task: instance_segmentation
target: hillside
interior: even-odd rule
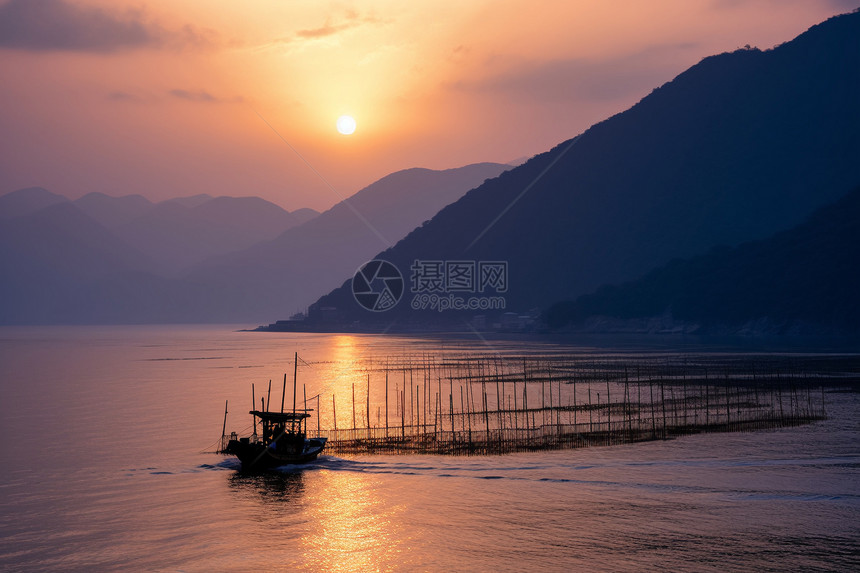
[[[554,304],[544,315],[550,328],[570,327],[591,328],[628,328],[632,325],[604,319],[645,319],[664,316],[685,324],[686,329],[736,332],[758,328],[779,333],[824,330],[860,332],[860,222],[860,187],[833,204],[818,210],[803,224],[764,240],[746,243],[734,248],[717,248],[702,256],[676,261],[650,272],[641,279],[616,286],[605,286],[574,301]]]
[[[860,12],[829,19],[791,41],[769,50],[746,49],[709,57],[651,93],[638,104],[474,190],[378,257],[393,262],[407,279],[413,260],[507,261],[510,285],[505,295],[508,311],[520,312],[589,293],[601,285],[631,280],[675,258],[695,256],[719,244],[732,245],[763,238],[798,224],[818,208],[832,202],[860,181],[860,52]],[[462,322],[453,312],[413,311],[407,301],[382,314],[365,312],[355,303],[348,282],[314,305],[334,309],[342,322],[362,321],[385,323],[400,320],[420,325],[447,319]]]

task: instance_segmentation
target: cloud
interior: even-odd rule
[[[334,23],[327,18],[325,25],[315,28],[309,28],[296,31],[293,36],[278,38],[267,45],[288,44],[296,41],[307,40],[316,40],[335,36],[343,32],[361,27],[368,24],[383,24],[388,22],[373,15],[362,15],[353,10],[348,10],[340,20]]]
[[[295,33],[295,37],[301,39],[317,39],[332,36],[344,31],[360,27],[366,24],[377,24],[384,21],[372,16],[368,16],[362,17],[354,12],[348,13],[345,21],[337,24],[332,24],[328,22],[322,27],[309,29],[300,30]]]
[[[343,24],[333,25],[327,24],[318,28],[300,30],[295,33],[297,38],[308,39],[316,39],[334,35],[345,30],[356,27],[356,23],[348,22]]]
[[[194,92],[182,89],[174,89],[169,91],[169,94],[177,98],[197,102],[215,102],[219,100],[204,90],[194,91]]]
[[[175,98],[191,102],[206,103],[240,103],[245,100],[240,96],[232,98],[220,98],[215,96],[204,90],[199,90],[193,91],[182,89],[171,89],[168,93]]]
[[[211,34],[202,34],[185,25],[179,32],[172,32],[146,20],[140,11],[130,11],[124,14],[113,13],[95,7],[77,6],[65,0],[10,0],[0,6],[0,48],[34,51],[67,51],[105,53],[148,47],[202,46],[212,43]]]
[[[121,91],[115,91],[108,94],[107,99],[111,101],[122,102],[140,102],[144,100],[141,96]]]
[[[556,102],[572,100],[615,100],[638,94],[644,95],[647,90],[667,81],[685,67],[676,65],[678,56],[694,48],[695,44],[687,43],[669,46],[653,46],[637,53],[604,60],[569,59],[540,62],[520,62],[512,64],[497,74],[476,80],[463,80],[449,84],[450,88],[461,91],[484,92],[506,95],[512,99],[536,102]]]
[[[227,104],[244,103],[245,99],[241,96],[229,97],[221,97],[214,95],[209,91],[202,89],[193,90],[178,88],[156,94],[146,91],[133,91],[115,90],[106,94],[105,98],[109,101],[121,104],[163,104],[175,100],[204,104]]]

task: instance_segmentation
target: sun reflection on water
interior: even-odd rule
[[[336,401],[336,407],[329,403],[321,404],[323,420],[333,421],[332,410],[336,408],[338,428],[353,427],[353,407],[355,406],[356,425],[360,427],[365,419],[365,408],[359,406],[365,403],[367,398],[366,377],[359,367],[359,362],[364,356],[358,345],[356,337],[348,335],[339,335],[334,338],[331,348],[332,364],[331,376],[328,381],[328,394]],[[355,405],[353,403],[353,391],[355,396]],[[333,423],[328,427],[334,427]]]
[[[374,477],[349,472],[323,471],[315,476],[314,487],[307,490],[310,528],[301,541],[305,549],[306,563],[313,564],[316,571],[387,571],[403,565],[399,560],[402,549],[394,530],[402,508],[388,504],[379,495],[378,484],[374,483]]]

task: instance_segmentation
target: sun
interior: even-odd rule
[[[337,131],[342,134],[349,135],[353,133],[356,129],[356,122],[354,118],[348,115],[343,115],[338,118],[336,123]]]

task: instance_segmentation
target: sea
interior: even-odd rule
[[[326,397],[336,396],[340,427],[351,424],[351,392],[362,388],[361,362],[452,355],[568,353],[585,357],[611,351],[598,345],[370,335],[239,332],[236,326],[0,327],[0,571],[179,571],[860,571],[860,396],[848,390],[825,393],[826,421],[769,431],[693,435],[670,440],[614,446],[490,456],[393,455],[324,455],[314,463],[256,475],[240,473],[236,460],[213,453],[223,430],[242,431],[252,422],[248,412],[265,395],[271,404],[291,406],[294,372],[299,404],[333,417]]]

